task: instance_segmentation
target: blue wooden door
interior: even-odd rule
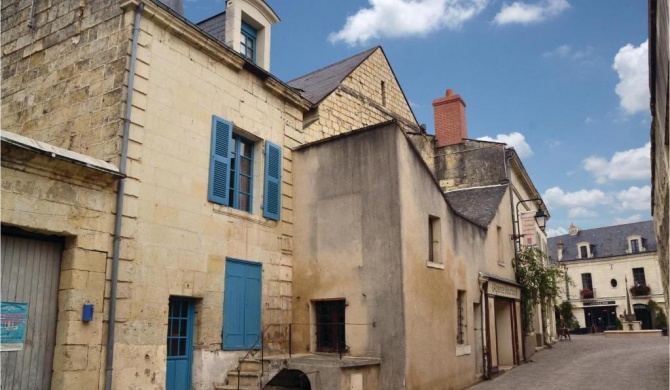
[[[262,271],[261,264],[229,259],[226,262],[225,282],[223,342],[223,348],[227,350],[241,350],[261,347],[261,342],[259,338],[261,330],[261,278]]]
[[[171,297],[169,304],[167,346],[167,365],[166,390],[191,390],[191,375],[193,344],[194,302],[193,300],[183,298]]]

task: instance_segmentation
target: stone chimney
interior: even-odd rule
[[[183,0],[160,0],[160,1],[174,11],[183,16],[184,15],[183,8]]]
[[[465,109],[466,105],[462,98],[458,94],[454,94],[449,88],[446,92],[446,96],[433,101],[435,129],[435,138],[438,147],[461,143],[463,139],[467,138],[467,129]]]
[[[571,224],[569,228],[569,236],[577,236],[579,232],[580,229],[576,226],[573,224]]]

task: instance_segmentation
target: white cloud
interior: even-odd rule
[[[559,187],[553,187],[546,190],[542,196],[542,197],[547,204],[551,206],[574,208],[587,206],[592,207],[598,205],[610,204],[613,199],[602,191],[597,189],[589,190],[581,190],[573,192],[565,192]]]
[[[614,225],[623,224],[638,222],[642,221],[642,215],[640,214],[635,214],[628,217],[621,218],[617,217],[614,220]]]
[[[515,23],[522,24],[529,24],[538,23],[552,17],[557,16],[570,7],[570,5],[567,0],[544,0],[534,4],[530,4],[520,1],[515,2],[511,4],[505,3],[494,19],[494,23],[500,25],[511,24]]]
[[[476,138],[479,140],[487,141],[504,143],[514,148],[521,159],[532,156],[533,152],[529,144],[525,140],[524,135],[518,132],[513,132],[509,134],[499,134],[494,138],[487,136]]]
[[[616,194],[616,198],[619,203],[616,207],[622,210],[633,210],[637,211],[646,210],[650,210],[651,200],[651,187],[648,185],[641,187],[633,186],[625,190],[620,191]]]
[[[348,17],[344,26],[340,31],[330,34],[329,39],[333,43],[343,41],[350,45],[363,44],[371,39],[383,37],[393,37],[424,36],[445,27],[452,29],[457,29],[465,22],[473,18],[486,7],[488,0],[368,0],[371,7],[361,9],[355,14]]]
[[[584,120],[584,124],[589,125],[596,122],[591,116],[586,116],[588,117]]]
[[[582,62],[586,63],[592,55],[594,50],[593,47],[588,46],[583,49],[576,49],[569,45],[564,44],[551,51],[543,53],[543,58],[560,58],[573,60]]]
[[[602,157],[598,156],[591,156],[581,161],[584,169],[594,175],[598,183],[603,183],[609,180],[640,180],[649,179],[651,174],[650,149],[651,145],[649,141],[645,145],[639,148],[616,152],[609,161]]]
[[[615,89],[615,91],[620,99],[620,106],[626,114],[632,114],[649,110],[649,101],[650,97],[648,81],[648,41],[646,41],[638,47],[629,44],[621,48],[615,57],[612,67],[618,74],[620,80]]]
[[[553,237],[563,235],[568,233],[568,232],[565,228],[561,227],[559,227],[555,229],[547,228],[546,231],[548,237]]]
[[[546,141],[547,145],[551,148],[556,148],[563,145],[563,141],[560,140],[550,139]]]
[[[592,210],[582,207],[574,207],[576,208],[571,208],[568,213],[568,217],[573,218],[590,218],[597,217],[598,213]]]

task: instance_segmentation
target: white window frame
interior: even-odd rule
[[[579,242],[577,245],[577,258],[580,259],[584,259],[584,257],[582,257],[581,251],[581,247],[586,247],[587,253],[587,257],[585,258],[592,258],[593,254],[591,250],[591,246],[589,242]]]
[[[631,235],[627,237],[628,248],[626,252],[626,253],[631,254],[644,252],[647,250],[646,249],[643,245],[643,240],[641,236],[639,235]],[[633,250],[633,246],[632,242],[637,239],[638,245],[638,252],[634,252]]]

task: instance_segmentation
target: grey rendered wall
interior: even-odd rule
[[[293,276],[293,322],[297,324],[310,323],[311,300],[346,297],[347,344],[352,356],[382,357],[379,379],[379,389],[399,389],[404,387],[404,332],[402,291],[399,194],[395,125],[386,125],[322,143],[294,152],[295,214],[295,244]],[[305,352],[311,343],[309,326],[294,326],[293,351]]]

